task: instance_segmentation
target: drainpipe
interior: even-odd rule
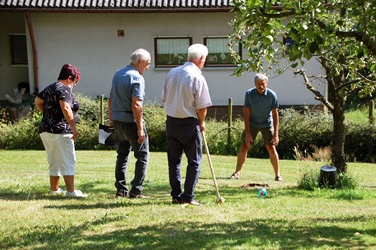
[[[32,23],[30,12],[26,11],[25,14],[29,32],[30,37],[32,46],[33,58],[33,67],[34,77],[35,93],[37,94],[39,93],[38,74],[38,64],[36,47],[35,40]]]

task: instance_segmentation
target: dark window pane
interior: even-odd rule
[[[26,64],[28,63],[27,54],[26,35],[22,34],[10,34],[10,39],[11,59],[11,64]]]

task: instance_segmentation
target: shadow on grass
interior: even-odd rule
[[[128,229],[117,229],[104,233],[91,232],[90,236],[86,233],[95,225],[112,228],[110,224],[123,222],[127,224],[131,223],[130,217],[126,215],[106,216],[79,226],[72,226],[63,233],[44,233],[43,228],[29,232],[24,232],[23,245],[27,245],[33,249],[136,249],[140,250],[157,249],[249,249],[253,248],[268,249],[302,249],[302,245],[306,249],[328,248],[345,249],[372,249],[376,244],[368,245],[358,236],[353,234],[360,229],[351,227],[345,228],[334,226],[321,226],[311,227],[309,220],[306,227],[297,220],[283,220],[257,219],[250,221],[241,221],[234,223],[219,223],[205,224],[193,222],[181,223],[180,221],[150,226],[146,225]],[[342,220],[349,223],[370,220],[375,222],[375,218],[353,217]],[[360,231],[362,235],[376,235],[376,230],[372,229]],[[11,247],[20,246],[12,240],[9,244],[3,244],[3,247]]]
[[[125,212],[124,214],[114,214],[108,213],[78,226],[74,225],[53,225],[57,228],[47,228],[41,225],[37,226],[30,231],[21,232],[16,240],[10,236],[0,243],[1,249],[12,248],[47,249],[136,249],[140,250],[157,249],[238,249],[303,249],[331,248],[340,249],[368,249],[375,248],[376,244],[368,243],[362,236],[367,237],[376,235],[376,229],[361,229],[351,226],[351,222],[364,224],[376,222],[376,215],[368,216],[359,215],[359,216],[333,218],[333,221],[346,223],[350,226],[345,228],[329,224],[317,225],[317,218],[305,219],[303,225],[298,219],[290,218],[285,220],[281,219],[260,218],[232,223],[211,223],[176,221],[150,225],[132,226],[133,217]],[[115,199],[113,190],[105,187],[94,188],[100,183],[85,183],[81,185],[84,190],[93,190],[93,199],[89,198],[84,202],[77,204],[68,204],[48,205],[43,208],[61,210],[87,210],[101,208],[112,208],[132,206],[166,205],[171,203],[168,184],[155,186],[148,190],[153,195],[150,200]],[[57,200],[68,198],[48,195],[42,192],[15,193],[10,190],[1,191],[0,199],[25,201],[43,199]],[[224,186],[220,190],[222,196],[226,198],[226,203],[236,202],[239,196],[256,197],[256,188],[247,188]],[[318,196],[317,192],[304,191],[295,187],[269,189],[269,193],[266,199],[270,199],[276,196],[299,197]],[[203,183],[204,191],[196,192],[197,197],[208,197],[216,195],[214,187],[209,187],[209,183]],[[64,228],[59,230],[59,226]],[[98,195],[97,199],[94,193]]]
[[[362,200],[367,198],[367,190],[362,188],[355,190],[343,190],[339,189],[335,190],[322,189],[321,191],[308,191],[295,186],[289,187],[267,187],[268,193],[266,200],[277,196],[298,197],[314,198],[315,197],[325,196],[329,194],[331,199],[348,200]],[[16,191],[9,188],[1,190],[0,199],[7,200],[17,200],[21,201],[28,200],[51,200],[74,199],[62,196],[54,196],[45,191],[41,191],[42,188],[40,186],[28,191],[30,192],[20,191]],[[109,200],[116,199],[115,194],[115,188],[106,181],[98,181],[94,182],[88,182],[80,184],[80,189],[84,191],[88,190],[89,198],[95,197],[109,199]],[[171,203],[170,190],[169,184],[154,186],[146,180],[144,187],[145,194],[151,197],[151,199],[144,202],[147,204],[151,201],[154,203]],[[257,197],[257,190],[260,186],[245,187],[241,185],[237,186],[221,185],[219,188],[220,195],[229,201],[238,199],[237,195],[246,195],[246,197]],[[216,198],[216,191],[213,183],[209,181],[205,182],[200,182],[201,187],[201,191],[195,191],[195,196],[198,200],[202,197],[212,196]],[[99,203],[92,207],[102,207],[103,204]],[[124,206],[121,201],[115,206]],[[117,198],[119,201],[124,200]]]

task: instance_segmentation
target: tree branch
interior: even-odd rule
[[[304,80],[304,83],[306,86],[308,90],[309,90],[316,96],[315,99],[320,101],[321,102],[331,111],[334,109],[331,103],[327,101],[327,99],[317,90],[312,86],[304,69],[301,69],[294,71],[295,76],[297,74],[303,75],[302,76]]]
[[[329,31],[330,33],[334,34],[338,37],[346,38],[353,38],[357,41],[359,42],[363,42],[364,46],[374,55],[376,55],[376,44],[375,40],[370,37],[366,35],[366,28],[362,31],[340,31],[333,28],[333,29]],[[296,14],[296,9],[292,9],[287,11],[275,13],[275,14],[271,13],[267,13],[263,10],[261,11],[261,15],[270,19],[287,17]],[[324,30],[328,27],[324,22],[316,18],[314,19],[318,26]]]
[[[335,30],[334,28],[328,32],[334,34],[338,37],[347,38],[353,38],[357,41],[359,42],[363,42],[364,46],[374,55],[376,55],[376,45],[375,41],[370,38],[370,37],[366,35],[366,31],[364,30],[363,32],[359,31],[343,31]],[[325,23],[318,19],[314,19],[317,24],[321,29],[325,30],[328,27]]]
[[[362,79],[358,78],[353,80],[340,85],[339,87],[335,89],[336,91],[337,92],[346,87],[352,84],[353,84],[358,82]]]
[[[376,84],[376,82],[370,79],[370,78],[374,75],[370,74],[366,76],[362,75],[361,73],[357,72],[356,74],[360,77],[355,79],[354,79],[351,81],[345,83],[341,85],[337,88],[336,89],[337,92],[344,88],[345,87],[349,86],[349,85],[357,83],[363,80],[365,82]]]

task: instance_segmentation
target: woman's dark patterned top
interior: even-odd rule
[[[77,122],[78,118],[77,112],[79,108],[79,103],[74,97],[72,93],[72,88],[65,85],[59,82],[56,82],[51,84],[38,94],[38,97],[44,101],[43,117],[39,129],[39,133],[45,132],[57,134],[71,134],[72,132],[71,128],[64,116],[64,115],[61,109],[59,101],[64,101],[70,104],[74,114],[75,122]]]

